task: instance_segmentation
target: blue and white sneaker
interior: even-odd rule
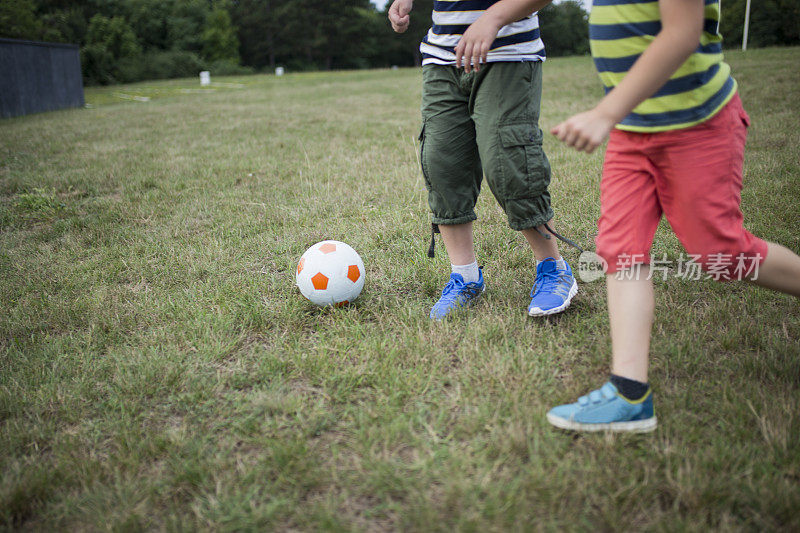
[[[442,319],[453,310],[463,308],[473,304],[485,290],[485,285],[482,273],[482,269],[479,269],[479,278],[478,282],[474,282],[466,283],[461,275],[456,273],[451,273],[449,281],[443,290],[440,298],[432,308],[430,314],[430,318],[438,320]]]
[[[559,269],[554,258],[546,258],[537,265],[536,279],[530,294],[532,299],[528,307],[528,315],[533,316],[541,316],[550,315],[562,312],[570,305],[572,298],[578,293],[578,286],[571,269],[565,261],[566,269]]]
[[[599,389],[592,391],[588,395],[580,397],[576,403],[557,406],[547,413],[547,420],[553,425],[560,428],[569,430],[590,432],[603,431],[626,432],[650,432],[656,428],[657,420],[654,411],[652,389],[648,391],[642,399],[635,401],[631,401],[621,395],[612,383],[608,382]]]

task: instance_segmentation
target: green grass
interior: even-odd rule
[[[656,393],[660,428],[648,436],[572,435],[551,429],[543,417],[548,408],[600,384],[608,372],[609,340],[603,283],[585,284],[570,310],[558,318],[532,320],[525,313],[532,278],[531,255],[521,236],[509,230],[487,187],[480,201],[476,240],[489,288],[481,305],[444,323],[431,323],[426,316],[449,271],[442,248],[434,261],[425,257],[429,236],[426,198],[414,151],[419,125],[420,71],[403,69],[214,79],[229,84],[201,94],[196,79],[87,90],[88,108],[3,120],[0,129],[0,525],[29,530],[303,530],[365,531],[684,530],[798,530],[800,519],[800,302],[744,284],[658,280],[651,377]],[[800,251],[800,70],[800,48],[728,53],[751,118],[742,206],[750,230]],[[362,253],[368,281],[355,306],[317,310],[294,287],[295,262],[309,245],[327,238],[346,241]],[[552,194],[560,228],[574,240],[590,245],[596,232],[602,154],[581,155],[545,138],[554,173]],[[594,103],[601,92],[589,58],[558,58],[546,63],[542,129]],[[682,249],[664,224],[657,236],[653,252],[676,258]],[[148,102],[120,99],[114,93],[150,97]]]

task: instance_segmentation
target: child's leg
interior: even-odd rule
[[[556,427],[579,431],[605,431],[648,432],[656,429],[657,421],[654,410],[652,392],[647,382],[650,337],[654,308],[653,286],[648,278],[649,267],[645,265],[630,271],[622,271],[622,278],[610,273],[606,276],[608,291],[608,303],[612,342],[612,375],[607,383],[583,396],[573,403],[556,406],[547,413],[547,420]]]
[[[484,289],[482,275],[475,258],[471,223],[476,219],[474,208],[480,189],[482,178],[482,169],[475,137],[475,129],[469,110],[469,93],[462,88],[462,74],[451,66],[427,65],[423,69],[422,114],[423,124],[420,136],[420,160],[428,194],[428,201],[432,214],[431,222],[439,226],[452,267],[450,278],[440,297],[431,310],[430,318],[441,319],[451,312],[472,303]]]
[[[441,296],[430,311],[430,318],[439,320],[444,319],[447,315],[456,310],[473,304],[485,289],[483,276],[476,259],[473,240],[473,221],[456,224],[439,224],[439,228],[451,265],[452,270],[449,281],[443,290]]]
[[[652,282],[647,279],[650,267],[634,267],[633,277],[628,277],[629,271],[622,271],[623,277],[610,274],[606,276],[608,291],[608,303],[612,342],[612,375],[607,383],[600,388],[580,397],[577,402],[554,407],[547,414],[548,422],[560,428],[581,431],[611,431],[646,432],[654,430],[657,424],[653,403],[653,396],[647,381],[650,333],[653,320],[654,302]]]
[[[638,269],[638,274],[628,280],[628,276],[607,275],[608,305],[612,345],[612,374],[644,383],[647,382],[650,336],[654,313],[654,295],[652,282],[648,279],[649,267],[645,265]]]
[[[536,228],[529,228],[521,230],[521,232],[529,244],[537,260],[542,260],[549,257],[553,258],[557,260],[561,258],[558,247],[557,241],[553,236],[549,239],[545,238],[542,232],[548,233],[546,229],[543,225]],[[553,226],[552,220],[547,225]]]
[[[450,225],[439,224],[439,229],[442,236],[449,259],[452,265],[466,265],[476,261],[473,237],[473,221],[467,223]]]
[[[800,257],[781,245],[769,242],[767,256],[761,264],[758,272],[757,279],[751,281],[760,286],[789,294],[800,298]]]
[[[605,157],[601,187],[601,217],[598,224],[597,251],[607,263],[608,306],[612,343],[612,374],[646,384],[651,327],[653,322],[654,298],[652,282],[648,279],[652,240],[662,215],[659,197],[655,187],[655,169],[647,157],[647,139],[640,135],[617,131],[612,133]]]
[[[608,382],[598,389],[580,397],[577,402],[558,406],[548,411],[547,420],[557,427],[581,431],[617,431],[644,432],[654,430],[657,424],[653,406],[653,396],[647,382],[650,333],[653,321],[654,301],[652,282],[647,279],[649,272],[649,252],[662,212],[654,178],[656,171],[648,157],[649,137],[615,130],[611,135],[606,153],[601,184],[601,217],[598,225],[597,252],[607,263],[608,303],[612,342],[612,374]]]
[[[541,98],[542,66],[540,62],[491,63],[475,75],[471,105],[480,157],[487,182],[506,215],[511,228],[522,232],[533,251],[536,261],[536,274],[527,311],[530,316],[545,316],[562,312],[569,306],[578,289],[572,270],[560,255],[555,237],[548,239],[535,228],[549,234],[545,226],[554,216],[548,191],[551,175],[550,164],[542,148],[543,134],[538,124]]]

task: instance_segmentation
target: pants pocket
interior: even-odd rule
[[[742,108],[741,108],[739,112],[740,114],[740,119],[743,125],[747,128],[749,128],[751,124],[750,118],[746,111]]]
[[[541,196],[547,189],[550,179],[550,169],[549,164],[542,148],[542,132],[537,126],[529,123],[499,125],[500,151],[501,183],[497,183],[497,189],[506,199],[535,198]]]

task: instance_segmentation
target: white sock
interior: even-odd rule
[[[555,261],[557,269],[564,270],[566,269],[566,263],[564,259],[562,258]],[[536,264],[537,270],[539,265],[539,264],[543,261],[536,260]]]
[[[473,263],[465,265],[455,265],[451,264],[452,272],[456,273],[461,275],[466,283],[477,283],[479,280],[479,269],[477,261],[473,262]]]

